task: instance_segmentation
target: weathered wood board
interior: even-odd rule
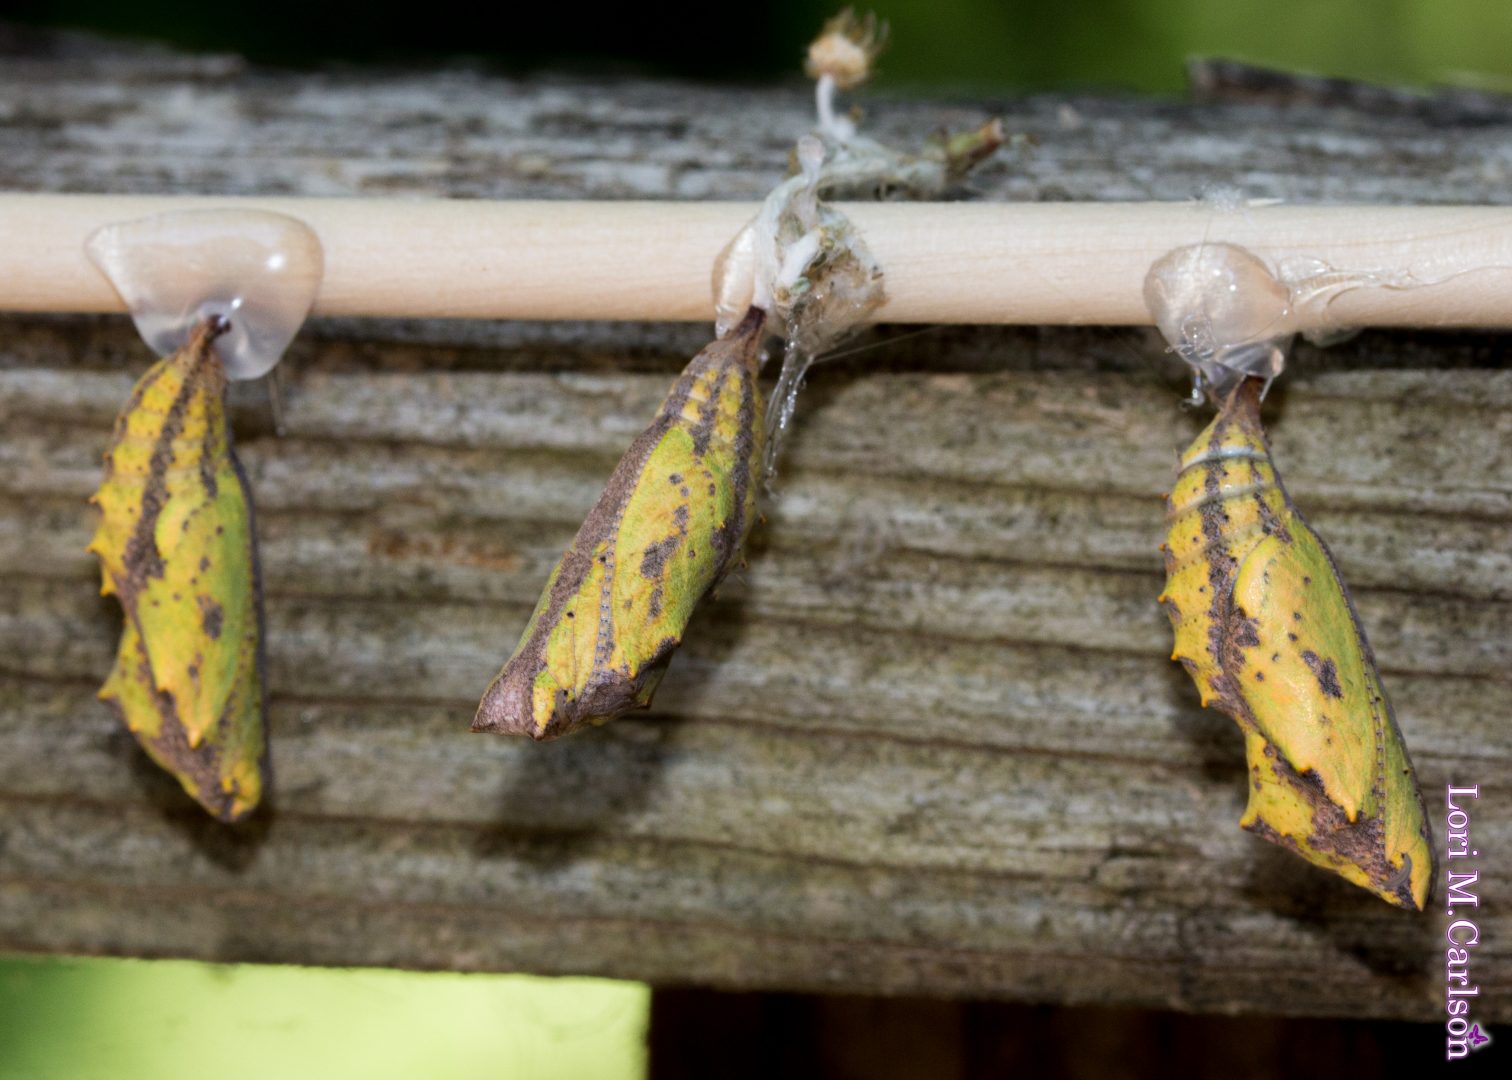
[[[93,695],[110,664],[120,619],[84,549],[110,421],[147,359],[125,319],[0,317],[0,949],[599,974],[681,983],[1428,1019],[1443,1015],[1443,909],[1406,915],[1236,829],[1244,797],[1242,744],[1227,718],[1199,708],[1159,609],[1162,494],[1202,417],[1180,409],[1181,375],[1148,333],[955,328],[912,336],[815,370],[746,570],[698,620],[650,715],[544,746],[467,734],[471,712],[600,484],[706,330],[684,326],[315,322],[283,367],[286,433],[275,438],[258,392],[238,394],[239,447],[258,502],[265,574],[276,793],[271,812],[233,832],[208,821],[140,755]],[[9,190],[683,199],[756,197],[779,177],[788,145],[807,123],[807,90],[509,79],[472,72],[291,74],[64,40],[29,46],[0,63],[0,188]],[[1333,546],[1369,631],[1440,831],[1445,783],[1481,783],[1472,835],[1493,866],[1512,848],[1512,380],[1498,336],[1369,333],[1326,352],[1304,346],[1269,409],[1277,458],[1298,503]],[[1216,183],[1297,201],[1508,202],[1512,103],[1467,95],[1420,99],[1329,84],[1266,83],[1207,67],[1195,103],[1098,97],[938,102],[880,97],[869,105],[874,134],[896,141],[995,112],[1039,143],[983,169],[975,197],[1001,199],[1183,198]],[[1512,1019],[1512,888],[1503,869],[1481,882],[1483,942],[1473,957],[1482,1020]]]

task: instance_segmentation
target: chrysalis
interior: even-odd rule
[[[485,693],[473,723],[473,730],[548,739],[648,706],[696,606],[734,566],[754,518],[762,445],[762,402],[756,382],[766,313],[753,306],[738,324],[699,353],[679,377],[650,427],[632,443],[564,556],[553,571],[516,650]]]
[[[299,222],[274,214],[189,212],[108,228],[91,239],[90,253],[130,305],[148,343],[169,353],[139,380],[116,423],[102,485],[92,498],[102,517],[89,548],[102,562],[102,593],[118,596],[125,616],[116,664],[99,693],[153,759],[211,814],[232,823],[255,809],[266,786],[267,749],[265,736],[261,596],[252,504],[246,478],[232,450],[225,406],[228,373],[260,374],[271,369],[309,308],[320,276],[321,253],[312,233]]]
[[[727,247],[714,271],[718,339],[691,361],[652,424],[631,446],[561,562],[557,565],[515,651],[483,697],[472,730],[552,738],[648,705],[695,608],[733,566],[755,515],[757,479],[771,475],[762,455],[783,435],[803,373],[814,356],[870,317],[882,301],[881,269],[845,216],[820,200],[843,190],[871,195],[880,189],[938,193],[1002,143],[1002,125],[992,122],[964,139],[949,140],[921,155],[901,155],[863,137],[833,110],[834,91],[863,82],[881,42],[875,22],[846,16],[829,21],[809,54],[810,73],[816,78],[820,136],[800,140],[796,155],[799,172],[769,193],[756,217]],[[769,426],[756,383],[761,340],[769,315],[789,341]]]
[[[1213,704],[1233,718],[1245,735],[1250,794],[1241,825],[1399,906],[1423,909],[1434,877],[1435,863],[1425,812],[1406,749],[1379,678],[1371,650],[1328,548],[1296,510],[1280,481],[1259,421],[1263,388],[1280,367],[1279,351],[1257,370],[1251,361],[1264,353],[1266,341],[1229,339],[1220,330],[1216,347],[1189,359],[1215,393],[1219,414],[1181,457],[1178,479],[1168,501],[1165,606],[1175,631],[1174,656],[1196,681],[1204,705]],[[1227,347],[1240,347],[1238,368],[1215,362]],[[1244,276],[1254,268],[1236,261]],[[1152,294],[1152,311],[1163,312]]]
[[[1218,416],[1184,454],[1169,506],[1164,603],[1176,631],[1174,655],[1195,679],[1204,700],[1232,716],[1246,736],[1251,798],[1240,824],[1400,906],[1423,909],[1435,870],[1425,813],[1409,758],[1354,609],[1325,544],[1296,511],[1280,482],[1259,424],[1260,379],[1246,378],[1224,403]]]
[[[187,792],[218,818],[232,822],[250,813],[261,797],[266,753],[260,656],[262,634],[257,560],[249,488],[228,442],[224,402],[226,378],[213,341],[230,327],[213,317],[204,321],[186,345],[155,365],[136,386],[119,420],[106,459],[107,476],[92,500],[101,510],[101,522],[89,548],[102,561],[104,594],[117,595],[127,616],[114,669],[100,692],[154,760],[177,777]]]

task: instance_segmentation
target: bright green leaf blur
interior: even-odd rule
[[[867,6],[890,20],[895,44],[882,59],[883,77],[889,80],[980,87],[1121,87],[1149,91],[1180,91],[1184,86],[1183,61],[1192,55],[1223,56],[1271,66],[1374,81],[1401,83],[1467,83],[1512,89],[1512,4],[1501,0],[1036,0],[883,0]],[[811,6],[803,0],[789,0],[792,11]]]
[[[1397,83],[1455,82],[1512,88],[1512,5],[1505,0],[878,0],[854,6],[875,11],[893,25],[892,46],[882,60],[881,83],[970,89],[1094,87],[1174,92],[1184,87],[1182,64],[1191,54],[1222,55],[1285,68]],[[477,4],[469,0],[428,0],[420,19],[411,0],[311,3],[306,0],[144,0],[10,0],[11,17],[34,23],[157,38],[185,48],[239,53],[261,61],[316,64],[332,59],[393,61],[412,65],[463,52],[518,69],[573,66],[580,70],[642,71],[705,78],[794,76],[815,28],[844,4],[828,0],[747,0],[740,4],[712,4],[704,0],[670,0],[634,7],[606,0],[580,0],[573,4]]]
[[[244,1080],[361,1077],[365,1080],[636,1080],[645,1075],[650,993],[644,985],[595,979],[417,973],[156,961],[0,959],[0,1077],[12,1080]]]

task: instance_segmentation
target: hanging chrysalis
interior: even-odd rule
[[[272,370],[309,310],[321,277],[322,251],[312,231],[284,215],[244,211],[190,211],[158,216],[102,229],[89,240],[88,253],[124,298],[145,341],[164,357],[138,381],[115,425],[104,481],[92,499],[102,518],[89,548],[102,562],[102,594],[116,594],[125,616],[116,663],[100,692],[152,759],[178,779],[188,794],[221,821],[239,821],[257,806],[267,782],[261,599],[252,503],[246,479],[232,449],[225,407],[227,380],[253,378]]]
[[[1288,292],[1251,253],[1230,245],[1213,244],[1177,250],[1156,264],[1145,282],[1146,302],[1172,347],[1193,367],[1198,385],[1218,408],[1218,416],[1184,453],[1168,504],[1165,605],[1175,631],[1174,656],[1196,681],[1204,705],[1213,704],[1233,718],[1245,735],[1251,793],[1241,825],[1397,905],[1422,910],[1434,878],[1435,860],[1414,773],[1362,628],[1327,547],[1295,509],[1274,466],[1259,418],[1265,386],[1280,372],[1295,316]]]
[[[766,313],[752,306],[739,323],[696,355],[673,386],[651,426],[632,443],[563,558],[554,569],[518,647],[484,695],[472,730],[549,739],[648,705],[695,608],[735,565],[754,518],[762,440],[762,401],[756,382]]]
[[[798,147],[799,172],[770,193],[759,215],[733,240],[715,267],[716,340],[689,363],[653,423],[631,446],[561,562],[557,565],[515,651],[483,696],[472,730],[552,738],[648,705],[696,606],[732,568],[755,516],[758,481],[769,475],[770,457],[762,448],[785,428],[801,376],[814,355],[862,322],[882,302],[881,271],[844,215],[820,202],[820,191],[897,187],[919,192],[939,191],[999,145],[1002,128],[990,123],[969,138],[947,141],[917,157],[899,155],[861,137],[831,108],[834,90],[864,81],[882,39],[875,23],[844,16],[827,24],[810,53],[809,70],[818,80],[820,136],[804,138]],[[790,343],[777,392],[777,424],[763,424],[764,409],[756,382],[768,313]]]

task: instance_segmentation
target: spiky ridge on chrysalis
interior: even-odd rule
[[[1399,729],[1380,683],[1373,656],[1327,547],[1296,511],[1278,476],[1259,422],[1261,380],[1248,377],[1226,398],[1216,418],[1185,452],[1168,506],[1167,583],[1162,599],[1175,629],[1175,658],[1196,681],[1204,705],[1212,704],[1232,717],[1245,735],[1250,781],[1249,801],[1241,825],[1399,906],[1422,910],[1435,875],[1435,862],[1424,807]]]
[[[762,451],[762,402],[756,382],[765,313],[753,307],[736,327],[701,351],[679,377],[649,428],[633,441],[568,550],[553,571],[516,651],[484,694],[472,730],[548,739],[647,707],[696,606],[734,566],[755,515],[756,483]]]
[[[251,503],[247,483],[230,446],[225,413],[226,378],[213,341],[228,325],[214,316],[199,324],[183,348],[156,363],[138,382],[116,423],[103,484],[90,500],[100,508],[101,521],[89,548],[102,564],[102,594],[116,594],[126,616],[115,667],[100,692],[150,756],[180,781],[186,792],[213,815],[228,823],[245,817],[259,803],[266,775],[259,582]]]

